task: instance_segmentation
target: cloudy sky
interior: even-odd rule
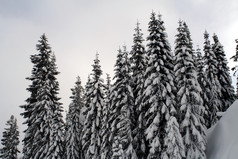
[[[37,53],[35,47],[40,36],[45,33],[53,50],[56,54],[58,69],[61,73],[58,77],[60,84],[60,94],[61,100],[66,110],[69,103],[70,90],[73,86],[77,76],[80,76],[84,85],[92,69],[91,66],[95,57],[96,52],[98,52],[104,74],[109,73],[113,77],[113,67],[115,63],[115,59],[119,46],[126,45],[130,50],[134,31],[137,20],[141,23],[141,27],[144,34],[144,39],[148,35],[147,30],[149,20],[152,10],[157,13],[161,13],[165,24],[171,46],[173,47],[177,28],[179,19],[185,20],[190,29],[195,48],[198,44],[202,49],[203,39],[203,34],[205,29],[211,34],[216,33],[224,46],[228,59],[234,54],[236,45],[234,40],[238,37],[238,5],[237,0],[66,0],[6,0],[0,0],[0,80],[0,139],[6,123],[12,113],[17,117],[19,126],[21,132],[25,129],[22,125],[23,119],[19,114],[23,111],[19,107],[29,95],[26,89],[30,83],[25,78],[31,75],[32,64],[29,59],[30,55]]]

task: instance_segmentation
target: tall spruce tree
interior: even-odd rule
[[[175,60],[174,64],[176,87],[177,85],[177,96],[176,96],[179,109],[180,113],[180,130],[184,141],[185,149],[185,155],[187,159],[202,159],[206,158],[205,150],[206,146],[206,129],[204,124],[203,115],[205,109],[202,104],[202,99],[200,96],[201,89],[199,84],[197,80],[197,73],[195,67],[193,56],[192,44],[187,34],[188,30],[184,26],[182,21],[179,21],[178,34],[176,35],[175,48]]]
[[[103,105],[102,116],[102,125],[101,132],[102,144],[100,152],[101,158],[102,159],[110,159],[109,153],[110,151],[111,146],[109,142],[110,129],[109,124],[109,113],[110,103],[111,85],[111,80],[109,74],[105,74],[107,75],[106,81],[105,92],[105,104]]]
[[[228,64],[225,53],[223,47],[219,41],[218,37],[215,33],[213,37],[214,43],[212,46],[212,49],[216,57],[217,63],[217,68],[218,72],[217,73],[217,77],[221,87],[221,96],[222,107],[218,110],[221,112],[225,112],[234,101],[235,99],[234,87],[232,85],[232,81],[231,77],[229,73],[230,69],[229,70]]]
[[[8,126],[3,133],[3,135],[1,141],[2,146],[3,146],[0,150],[0,158],[5,159],[17,159],[17,153],[20,153],[19,149],[18,151],[18,146],[20,142],[19,139],[19,133],[17,124],[17,120],[13,115],[9,118],[11,119],[7,121],[6,126]]]
[[[170,111],[175,114],[173,89],[174,89],[173,76],[174,78],[173,69],[173,60],[170,46],[167,39],[167,35],[165,31],[164,23],[161,19],[161,15],[157,18],[153,11],[151,15],[151,20],[149,23],[149,35],[147,39],[148,43],[147,45],[148,49],[148,65],[145,74],[144,90],[143,95],[142,104],[140,108],[141,114],[140,118],[144,119],[145,129],[146,143],[148,147],[146,147],[147,153],[148,154],[147,158],[166,158],[167,154],[166,153],[172,140],[169,140],[167,134],[170,128],[166,128],[170,126],[168,122],[170,119],[171,115]],[[180,139],[175,139],[179,142],[180,143]],[[181,151],[181,154],[176,154],[179,155],[184,154]],[[168,143],[164,142],[166,141],[171,141]],[[178,144],[173,146],[179,146]],[[176,122],[176,118],[174,118]],[[142,113],[145,112],[145,114]]]
[[[81,141],[80,137],[81,135],[83,124],[81,120],[81,109],[82,109],[84,104],[83,93],[83,88],[81,85],[81,80],[79,76],[78,75],[74,88],[71,89],[72,92],[72,96],[70,97],[72,100],[72,101],[69,106],[69,109],[67,114],[66,127],[66,158],[69,159],[80,159],[82,158]]]
[[[134,117],[133,110],[134,105],[133,94],[130,82],[131,81],[130,72],[130,64],[128,58],[128,52],[126,51],[126,47],[124,47],[123,52],[119,49],[115,66],[115,77],[114,75],[115,82],[112,89],[111,98],[111,133],[111,137],[110,137],[112,144],[112,154],[111,158],[116,159],[137,159],[136,153],[133,147],[132,126],[133,121]]]
[[[90,87],[87,93],[87,94],[89,101],[86,101],[87,106],[88,105],[86,118],[85,120],[83,129],[82,134],[82,149],[84,154],[84,158],[87,159],[93,159],[100,158],[100,149],[102,145],[102,140],[100,134],[101,134],[102,118],[102,111],[104,103],[104,88],[103,81],[101,78],[102,72],[100,64],[99,65],[100,61],[98,58],[98,54],[97,54],[93,64],[92,77],[90,84]]]
[[[44,33],[40,38],[39,42],[36,47],[39,53],[30,57],[34,66],[33,67],[32,76],[27,79],[32,80],[32,84],[27,90],[31,92],[31,96],[26,100],[27,104],[21,107],[26,110],[22,114],[24,118],[26,118],[27,129],[25,131],[24,146],[23,150],[24,156],[22,157],[27,159],[34,158],[62,158],[64,154],[64,144],[63,133],[64,123],[62,117],[62,104],[58,101],[61,99],[57,97],[59,89],[59,84],[55,76],[59,74],[55,62],[55,57],[52,52]]]
[[[145,140],[143,122],[143,118],[139,117],[142,112],[140,112],[139,108],[141,104],[143,90],[144,80],[144,75],[146,67],[146,53],[144,45],[142,44],[144,40],[142,36],[141,30],[139,27],[139,22],[137,22],[137,23],[134,36],[132,49],[130,53],[131,55],[131,60],[130,58],[131,63],[132,79],[132,89],[134,97],[135,106],[133,110],[135,115],[135,123],[133,123],[133,132],[134,144],[133,144],[137,154],[138,158],[142,158],[141,159],[145,158]]]
[[[219,82],[219,80],[217,76],[218,73],[216,56],[212,50],[212,46],[211,46],[209,38],[209,34],[205,30],[204,37],[205,40],[204,45],[204,56],[205,68],[206,88],[205,92],[209,102],[206,108],[207,108],[207,115],[205,115],[206,124],[207,128],[209,128],[217,122],[219,118],[217,114],[218,111],[221,110],[222,106],[221,97],[221,86]]]
[[[236,49],[236,54],[235,55],[230,58],[233,59],[234,62],[237,62],[238,60],[238,39],[235,40],[237,44]],[[236,66],[232,68],[232,72],[233,70],[234,72],[233,76],[234,75],[236,74],[238,70],[238,66]],[[238,96],[238,75],[237,77],[236,90],[236,99]]]

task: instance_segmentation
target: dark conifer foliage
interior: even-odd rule
[[[16,118],[13,115],[9,118],[11,119],[7,121],[6,125],[7,127],[3,133],[2,140],[1,138],[1,143],[3,147],[0,150],[0,158],[5,159],[17,159],[18,153],[20,153],[19,149],[18,151],[18,146],[20,142],[19,139],[19,133],[18,129],[17,122]]]
[[[205,40],[204,45],[204,51],[205,71],[205,76],[207,84],[206,83],[206,88],[209,88],[205,90],[207,92],[205,92],[209,102],[207,108],[207,116],[205,115],[206,124],[207,128],[209,128],[217,122],[219,118],[217,114],[218,111],[221,110],[222,106],[221,95],[221,86],[219,82],[219,80],[217,76],[218,73],[216,56],[212,50],[212,46],[211,46],[209,38],[209,34],[205,30],[204,37]]]
[[[109,74],[105,74],[107,75],[105,89],[105,101],[103,106],[102,115],[102,125],[101,132],[102,144],[100,152],[101,159],[110,159],[110,156],[109,156],[111,148],[111,145],[109,141],[110,130],[109,119],[110,98],[111,90],[111,80]]]
[[[119,49],[115,66],[115,77],[114,75],[115,82],[112,88],[111,97],[110,96],[111,102],[111,107],[110,109],[111,113],[110,119],[111,127],[111,131],[110,140],[112,144],[112,154],[111,158],[116,159],[122,158],[125,159],[137,159],[136,153],[133,147],[132,126],[133,121],[134,117],[133,111],[134,105],[134,101],[133,94],[130,81],[131,81],[130,72],[130,65],[128,57],[128,53],[125,46],[123,50]]]
[[[71,89],[72,93],[72,96],[70,97],[72,100],[72,101],[69,106],[69,109],[67,114],[66,127],[66,158],[69,159],[78,159],[82,158],[82,152],[81,148],[82,148],[80,136],[81,136],[82,128],[83,128],[83,124],[81,120],[81,111],[83,107],[84,103],[83,95],[84,91],[82,86],[81,85],[81,80],[79,76],[78,75],[74,88]]]
[[[102,121],[102,112],[103,106],[105,101],[104,100],[105,95],[104,94],[104,88],[103,81],[101,78],[102,72],[100,64],[100,60],[98,58],[98,54],[96,54],[96,58],[94,61],[93,68],[91,76],[93,76],[89,84],[88,82],[88,87],[86,91],[87,98],[86,105],[86,112],[87,112],[86,116],[82,133],[82,148],[84,155],[83,153],[85,159],[95,159],[99,157],[100,155],[100,149],[102,145],[101,133]]]
[[[174,66],[175,74],[175,79],[177,88],[177,92],[176,96],[179,108],[180,114],[179,112],[180,120],[180,128],[181,134],[183,138],[185,147],[185,155],[187,159],[192,159],[199,158],[201,159],[206,158],[205,150],[206,146],[206,141],[205,137],[206,133],[206,129],[204,124],[203,115],[205,109],[202,104],[202,99],[200,96],[201,89],[199,84],[197,80],[197,73],[195,67],[195,61],[194,63],[192,44],[188,36],[188,30],[184,25],[182,21],[179,21],[178,34],[176,35],[175,48],[175,63],[174,61],[175,67]]]
[[[236,47],[236,54],[230,58],[234,60],[234,62],[237,62],[238,60],[238,39],[236,39],[237,46]],[[232,68],[232,72],[233,70],[234,72],[233,76],[234,74],[235,76],[238,70],[238,66],[236,66]],[[237,77],[236,90],[236,99],[238,96],[238,75]]]
[[[215,33],[213,37],[214,43],[212,46],[212,49],[216,57],[217,63],[217,67],[218,71],[217,73],[217,77],[221,86],[221,96],[222,108],[219,109],[220,112],[225,112],[234,101],[235,99],[234,87],[232,86],[232,82],[231,77],[229,73],[230,69],[229,69],[227,60],[225,52],[223,48],[223,47],[219,41],[218,37]]]
[[[209,109],[208,105],[209,107],[210,100],[207,95],[209,95],[205,92],[209,92],[209,87],[207,87],[208,83],[207,84],[207,79],[205,77],[205,71],[204,73],[205,67],[204,58],[201,53],[201,50],[198,48],[197,47],[196,54],[196,65],[197,79],[202,91],[200,93],[201,98],[202,96],[203,101],[203,105],[205,109],[204,115],[203,115],[205,122],[206,127],[208,125],[206,124],[210,118],[208,115],[208,111],[206,110],[210,110]]]
[[[62,119],[62,104],[58,101],[61,99],[57,97],[59,89],[59,84],[56,77],[59,73],[55,63],[56,59],[52,52],[44,33],[40,38],[39,42],[36,47],[39,54],[33,55],[31,56],[31,60],[33,64],[32,76],[27,79],[33,82],[32,83],[27,90],[31,92],[31,96],[26,100],[27,104],[21,107],[25,110],[22,114],[24,118],[26,118],[27,129],[25,131],[25,137],[23,141],[24,145],[23,152],[24,156],[22,157],[27,159],[32,158],[62,158],[64,151],[64,146],[63,133],[64,123]]]
[[[139,117],[142,112],[140,112],[139,108],[141,104],[142,98],[143,89],[144,81],[144,75],[147,61],[145,48],[143,44],[144,39],[143,38],[143,33],[142,35],[141,30],[139,27],[139,23],[138,21],[135,30],[132,49],[130,53],[131,55],[131,60],[130,58],[131,63],[132,79],[132,89],[134,97],[135,106],[133,110],[135,115],[135,123],[133,123],[133,134],[134,142],[133,144],[137,154],[138,158],[145,158],[145,140],[143,124],[143,120]]]
[[[148,65],[145,73],[145,77],[143,97],[143,102],[140,108],[140,119],[144,119],[143,123],[145,126],[146,146],[145,150],[148,155],[147,158],[157,158],[164,157],[167,149],[168,148],[165,142],[166,131],[166,127],[171,116],[170,111],[175,113],[176,111],[174,107],[174,98],[173,91],[174,87],[173,80],[173,70],[171,49],[167,39],[167,35],[165,31],[164,23],[161,18],[161,15],[157,18],[154,12],[151,15],[151,19],[149,23],[149,36],[147,37],[148,45],[147,43],[148,51]]]

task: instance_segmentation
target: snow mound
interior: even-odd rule
[[[223,116],[218,122],[215,126],[208,130],[207,139],[208,140],[207,147],[207,158],[210,159],[237,159],[238,157],[238,100],[236,100],[224,114]]]

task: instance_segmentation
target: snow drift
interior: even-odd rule
[[[236,100],[224,114],[223,116],[218,122],[215,126],[210,129],[209,130],[207,136],[208,141],[207,146],[207,158],[210,159],[237,159],[238,157],[238,100]]]

